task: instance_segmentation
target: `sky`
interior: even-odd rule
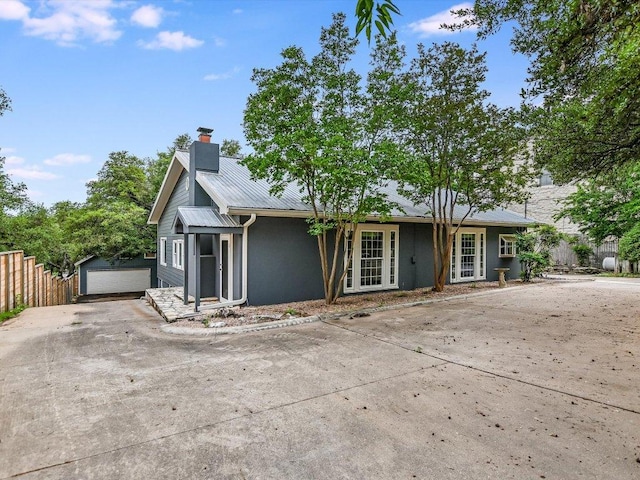
[[[246,152],[242,123],[247,96],[256,90],[250,79],[253,68],[273,68],[281,63],[280,51],[291,45],[301,46],[309,58],[318,52],[320,29],[330,25],[333,13],[345,12],[353,32],[356,0],[220,0],[213,2],[201,0],[0,0],[0,86],[11,100],[13,109],[0,117],[0,155],[6,158],[4,169],[14,181],[26,183],[30,200],[49,206],[63,199],[82,203],[86,198],[86,183],[95,178],[111,151],[125,151],[142,158],[152,158],[172,144],[177,136],[187,132],[195,140],[198,127],[214,128],[212,141],[219,143],[224,139],[238,139]],[[402,14],[394,20],[400,42],[404,43],[410,56],[415,55],[416,45],[453,41],[468,47],[476,40],[475,31],[447,32],[438,27],[449,18],[449,10],[465,4],[458,0],[395,0]],[[491,101],[502,107],[518,105],[526,74],[527,59],[510,51],[510,29],[477,44],[480,50],[487,52],[488,73],[485,88],[492,92]],[[370,47],[363,35],[353,67],[366,76]]]

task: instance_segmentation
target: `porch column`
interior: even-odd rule
[[[195,255],[195,292],[195,312],[199,312],[198,311],[200,305],[201,287],[201,276],[200,253],[200,234],[196,232],[195,237],[195,243],[194,247]]]

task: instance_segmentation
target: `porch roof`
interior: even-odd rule
[[[242,225],[235,219],[231,216],[220,213],[212,207],[200,206],[183,206],[178,208],[173,224],[173,231],[177,234],[181,233],[186,234],[192,233],[211,234],[227,233],[242,234]]]

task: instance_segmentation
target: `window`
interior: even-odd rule
[[[452,283],[468,281],[482,280],[486,279],[486,230],[474,228],[460,228],[454,237],[453,242],[451,256],[450,279]]]
[[[539,178],[539,186],[543,186],[554,185],[553,180],[551,175],[547,170],[543,170],[542,173]]]
[[[161,265],[165,266],[167,265],[166,258],[166,249],[167,241],[166,237],[161,237],[159,246],[160,262]]]
[[[515,257],[516,253],[516,239],[515,235],[509,234],[499,234],[499,257]]]
[[[173,240],[173,260],[172,264],[175,269],[183,270],[184,268],[183,264],[184,260],[184,255],[183,240]]]
[[[353,255],[351,264],[347,267],[347,273],[344,283],[344,292],[353,292],[397,288],[398,268],[397,264],[398,230],[397,225],[362,225],[357,228],[355,233],[348,232],[345,239],[345,264],[352,249]]]

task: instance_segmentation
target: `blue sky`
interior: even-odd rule
[[[111,151],[125,150],[140,157],[151,157],[167,148],[179,134],[188,133],[195,139],[198,126],[214,128],[213,141],[221,142],[223,138],[238,139],[243,145],[242,118],[247,96],[255,90],[250,80],[253,67],[273,67],[279,64],[281,49],[298,44],[309,57],[317,53],[320,27],[330,25],[332,12],[346,12],[353,30],[355,0],[260,0],[250,1],[158,0],[146,1],[124,0],[0,0],[0,85],[11,99],[13,110],[0,117],[0,154],[6,158],[5,171],[17,182],[26,183],[31,200],[48,206],[60,200],[85,201],[86,182],[94,178]],[[412,56],[418,42],[427,44],[449,40],[468,46],[476,39],[473,31],[446,33],[438,29],[450,9],[461,1],[395,0],[403,15],[394,20],[400,39]],[[501,106],[517,106],[526,73],[527,60],[510,52],[508,30],[478,44],[481,51],[486,49],[489,71],[485,87],[492,92],[491,100]],[[354,67],[366,75],[369,49],[363,37]]]

